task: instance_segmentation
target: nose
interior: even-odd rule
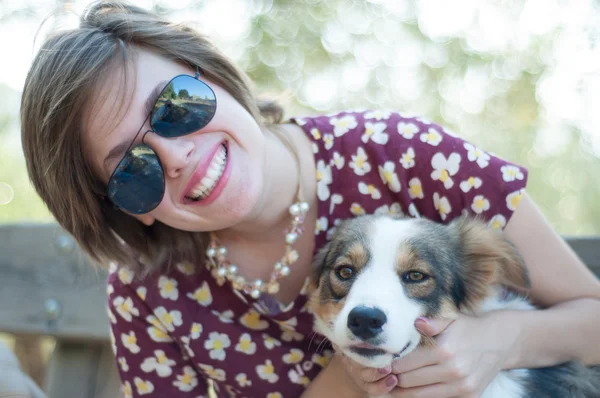
[[[387,318],[384,312],[377,308],[363,306],[359,306],[352,309],[348,316],[347,325],[354,335],[364,340],[372,338],[381,333],[383,325],[387,322]]]
[[[144,137],[143,142],[154,150],[158,156],[166,176],[172,178],[176,178],[180,176],[184,167],[187,165],[189,158],[194,148],[194,142],[184,137],[168,138],[162,137],[152,132],[148,132]]]

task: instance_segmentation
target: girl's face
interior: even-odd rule
[[[133,145],[144,143],[157,154],[164,170],[165,184],[165,194],[158,207],[148,213],[134,216],[148,226],[157,220],[175,228],[190,231],[209,231],[231,227],[249,217],[259,201],[263,189],[265,154],[265,137],[260,127],[251,115],[226,91],[212,82],[200,77],[215,93],[217,105],[216,114],[206,127],[182,137],[164,138],[152,132],[142,135],[150,129],[146,102],[158,86],[160,90],[174,77],[181,74],[194,76],[196,71],[147,50],[138,48],[134,66],[136,79],[128,78],[126,87],[122,88],[122,70],[115,70],[109,74],[108,80],[99,85],[95,98],[99,99],[85,110],[86,121],[84,125],[83,140],[85,153],[97,177],[106,184],[142,125],[145,123]],[[127,95],[132,95],[130,106],[116,126],[107,131],[107,126],[114,126],[114,118],[121,113],[115,106],[122,98],[124,89]]]

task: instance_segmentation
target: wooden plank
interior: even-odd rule
[[[108,340],[108,321],[106,305],[105,271],[94,268],[73,242],[57,225],[52,224],[44,225],[35,224],[31,225],[0,225],[0,272],[2,276],[0,284],[0,331],[15,333],[51,335],[65,339]]]
[[[108,340],[108,323],[106,311],[105,271],[93,268],[76,246],[56,224],[25,224],[23,225],[0,225],[0,275],[2,275],[0,294],[0,331],[18,333],[45,334],[55,336],[63,339]],[[568,237],[567,241],[596,274],[600,276],[600,237]],[[62,313],[56,321],[48,321],[45,306],[57,302],[61,308]]]

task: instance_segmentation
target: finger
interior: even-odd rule
[[[444,383],[440,383],[422,387],[408,388],[398,388],[391,391],[390,396],[394,398],[453,398],[464,397],[467,395],[457,392],[457,387]]]
[[[415,327],[422,333],[428,336],[433,337],[438,335],[444,331],[453,321],[453,319],[444,318],[438,319],[431,319],[423,317],[419,317],[415,322]]]
[[[392,373],[399,374],[415,370],[427,366],[438,364],[440,362],[440,358],[436,349],[420,346],[408,354],[404,357],[397,359],[392,362]]]
[[[437,365],[426,366],[415,370],[402,373],[398,375],[398,386],[404,388],[408,388],[424,386],[440,383],[452,382],[463,377],[455,370],[451,370],[444,366],[439,364]]]
[[[394,389],[397,384],[397,375],[389,375],[383,379],[373,383],[365,383],[362,388],[368,395],[374,397],[383,395],[387,394]]]

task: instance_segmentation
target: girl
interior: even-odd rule
[[[130,4],[105,1],[88,6],[77,29],[57,33],[44,43],[29,72],[22,99],[22,138],[28,169],[35,188],[58,221],[92,258],[111,267],[108,289],[112,341],[126,397],[204,397],[210,383],[219,396],[280,397],[364,396],[390,392],[393,397],[438,397],[477,396],[500,369],[551,365],[577,358],[588,364],[600,363],[599,336],[600,284],[553,230],[524,191],[528,171],[473,146],[427,120],[383,111],[349,112],[283,121],[280,107],[257,102],[245,76],[201,35]],[[312,331],[312,316],[306,309],[306,289],[312,257],[341,219],[374,212],[397,213],[447,222],[466,211],[486,218],[491,228],[502,228],[526,260],[532,281],[531,298],[544,309],[527,314],[505,311],[474,320],[465,316],[450,323],[420,320],[415,327],[438,339],[437,348],[418,350],[391,369],[363,369],[332,353],[326,342]]]

